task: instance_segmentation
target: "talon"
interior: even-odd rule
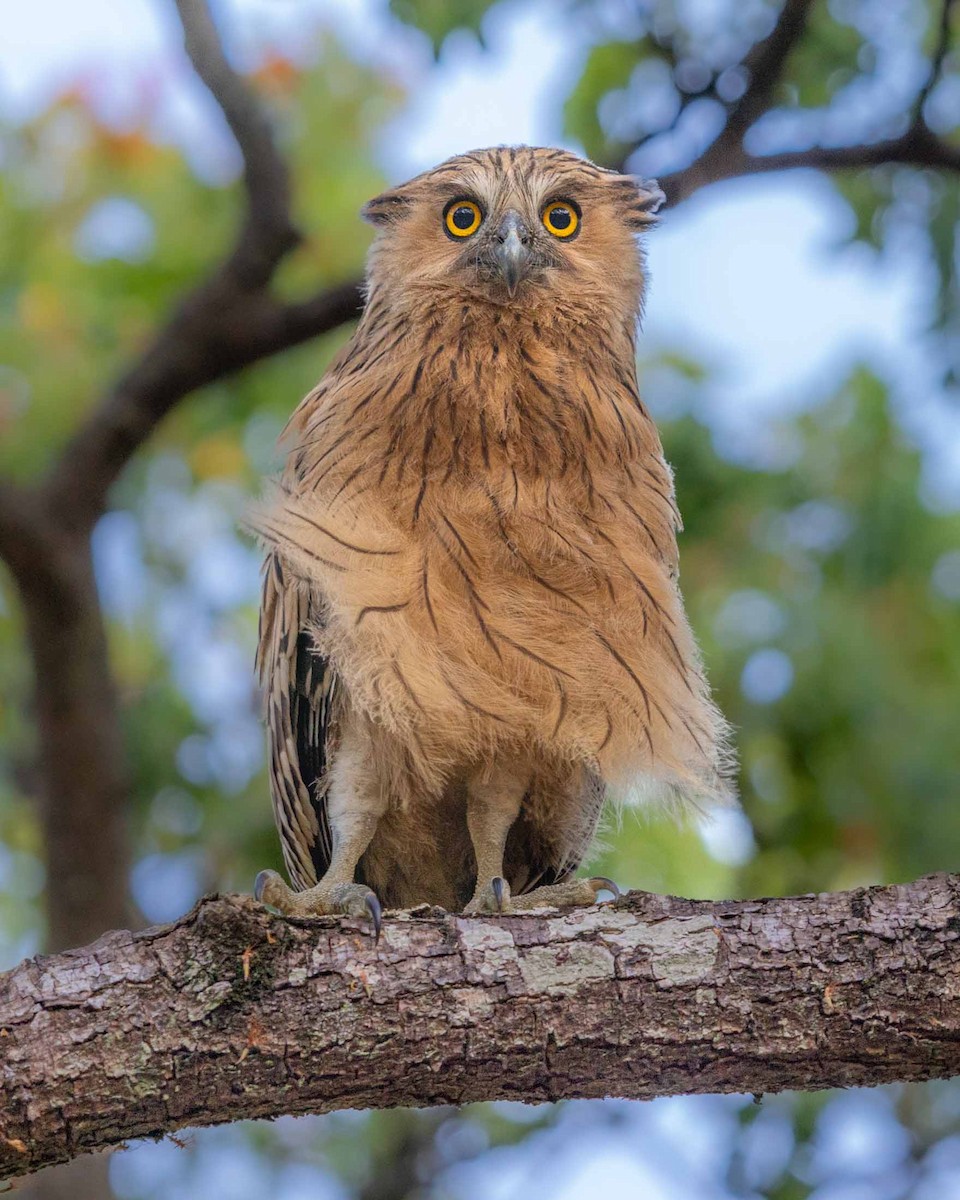
[[[512,903],[509,883],[503,877],[493,876],[482,886],[478,886],[472,899],[465,907],[463,911],[468,916],[500,914],[510,912]]]
[[[257,875],[254,883],[253,892],[254,897],[257,901],[277,907],[275,899],[271,899],[271,893],[276,894],[277,888],[283,889],[285,886],[277,871],[266,869],[260,871]]]
[[[612,880],[606,877],[597,876],[590,879],[589,882],[594,889],[595,897],[601,892],[606,891],[611,893],[612,897],[612,901],[606,903],[614,903],[621,898],[622,892],[616,883]]]
[[[376,940],[379,940],[382,922],[382,909],[378,898],[365,884],[341,883],[328,887],[322,883],[301,892],[292,892],[277,872],[272,870],[263,870],[257,875],[254,885],[254,895],[256,899],[286,915],[301,918],[334,915],[343,915],[356,918],[369,918],[372,923]]]
[[[374,935],[375,946],[379,942],[382,920],[382,911],[380,903],[376,895],[371,890],[364,899],[364,903],[370,915],[374,929]]]

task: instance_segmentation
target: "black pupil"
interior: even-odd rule
[[[473,224],[475,220],[475,211],[470,206],[462,205],[453,210],[452,221],[455,227],[461,230],[469,229]]]
[[[570,226],[572,219],[571,211],[565,207],[559,207],[551,210],[550,215],[551,224],[558,230],[565,230]]]

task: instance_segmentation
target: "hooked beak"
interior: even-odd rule
[[[513,297],[524,274],[530,254],[530,234],[520,215],[511,209],[505,215],[496,234],[495,257],[510,296]]]

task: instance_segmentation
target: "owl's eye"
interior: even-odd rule
[[[444,209],[444,222],[446,230],[449,236],[459,239],[471,236],[479,227],[484,216],[478,204],[471,200],[462,198],[454,200]]]
[[[554,236],[563,239],[572,237],[578,230],[580,221],[579,208],[570,201],[564,200],[558,200],[547,205],[540,216],[545,228]]]

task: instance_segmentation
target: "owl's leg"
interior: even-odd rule
[[[510,888],[503,876],[503,861],[506,842],[510,830],[519,815],[522,802],[529,780],[514,767],[499,765],[476,774],[467,784],[467,824],[477,860],[477,875],[474,895],[463,911],[468,914],[501,912],[510,909]]]
[[[512,767],[498,766],[477,775],[468,782],[467,823],[477,859],[477,879],[474,895],[463,911],[468,914],[514,912],[543,907],[565,907],[594,905],[600,892],[610,892],[616,900],[621,891],[614,882],[604,877],[573,879],[557,884],[543,886],[513,897],[509,885],[503,875],[503,857],[508,834],[518,816],[529,782],[529,778]]]
[[[362,741],[353,730],[346,729],[331,770],[330,783],[326,798],[327,814],[332,837],[332,854],[328,869],[316,885],[302,892],[293,892],[275,871],[261,871],[254,886],[255,897],[286,914],[300,917],[337,914],[370,918],[378,939],[381,925],[381,906],[375,893],[368,886],[354,882],[357,864],[369,845],[387,805],[387,798],[364,751]]]
[[[599,877],[571,879],[559,884],[545,885],[512,898],[510,905],[511,911],[521,911],[544,907],[562,907],[585,906],[596,904],[600,893],[610,891],[615,901],[621,894],[619,888],[611,879]]]

